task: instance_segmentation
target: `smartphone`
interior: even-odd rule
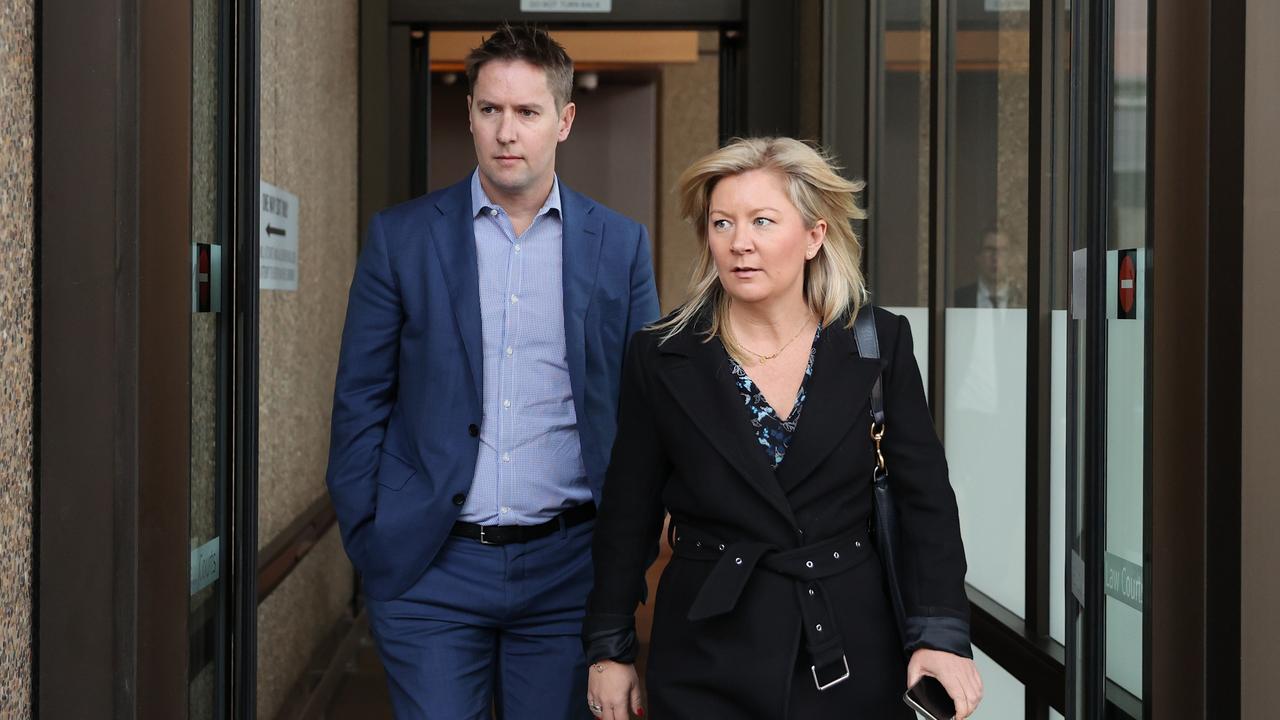
[[[906,704],[929,720],[953,720],[956,714],[954,703],[940,681],[931,676],[924,676],[906,692],[903,699]]]

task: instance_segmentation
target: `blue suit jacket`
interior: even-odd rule
[[[351,287],[335,388],[327,482],[347,552],[363,578],[365,593],[378,600],[400,595],[425,571],[448,535],[472,482],[479,441],[475,434],[482,421],[482,334],[477,263],[469,180],[381,212],[373,218]],[[563,283],[567,359],[585,469],[597,504],[615,434],[621,369],[627,341],[635,331],[659,317],[647,232],[643,226],[562,185]]]

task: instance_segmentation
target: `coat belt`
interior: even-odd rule
[[[715,565],[703,583],[688,612],[688,620],[700,621],[726,614],[734,609],[751,575],[758,569],[778,574],[793,580],[806,638],[806,645],[813,662],[815,682],[821,690],[848,676],[842,638],[822,579],[845,572],[872,558],[872,548],[865,529],[799,548],[783,550],[772,544],[748,541],[725,543],[695,527],[680,523],[674,531],[674,554],[682,558],[715,561]],[[844,663],[844,676],[826,684],[818,677],[821,669],[839,674]]]

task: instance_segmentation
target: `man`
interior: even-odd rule
[[[568,137],[575,115],[572,62],[561,46],[539,29],[503,26],[467,58],[468,109],[478,166],[470,178],[374,216],[352,283],[337,377],[327,481],[348,554],[362,577],[369,615],[397,717],[455,720],[489,717],[492,707],[508,718],[588,718],[581,623],[591,582],[590,535],[614,436],[621,365],[627,339],[659,313],[645,228],[560,184],[554,171],[556,146]]]
[[[976,282],[958,288],[954,295],[954,306],[969,308],[1000,308],[1023,307],[1025,303],[1020,291],[1008,281],[1009,272],[1010,250],[1008,238],[1003,232],[993,229],[985,231],[975,256],[975,265],[978,271],[978,278]]]

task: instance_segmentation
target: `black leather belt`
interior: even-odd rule
[[[822,583],[823,578],[842,573],[872,558],[873,550],[864,529],[804,547],[784,550],[766,543],[744,541],[725,543],[688,525],[681,525],[675,529],[674,553],[679,557],[716,561],[689,609],[688,619],[697,621],[732,612],[752,573],[758,569],[775,573],[793,579],[802,619],[806,644],[812,662],[811,670],[817,690],[825,690],[849,678],[849,672],[841,634],[835,623],[834,613]]]
[[[484,525],[459,521],[454,524],[450,535],[477,540],[483,544],[496,546],[528,542],[548,536],[560,530],[573,527],[596,517],[597,511],[594,503],[589,502],[568,509],[549,521],[535,525]]]

